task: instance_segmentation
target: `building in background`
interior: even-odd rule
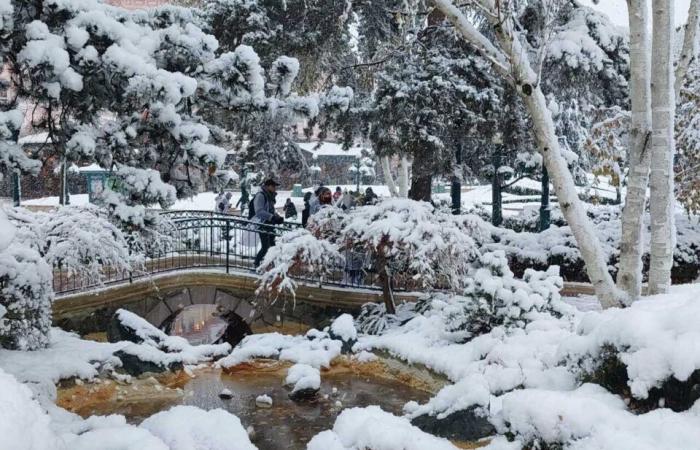
[[[156,7],[170,2],[167,0],[108,0],[105,2],[112,5],[130,9],[142,9]]]

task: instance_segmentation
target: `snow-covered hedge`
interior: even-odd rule
[[[498,228],[492,227],[492,242],[485,245],[488,249],[505,251],[509,259],[511,268],[517,274],[523,274],[527,268],[545,270],[552,265],[559,265],[562,277],[568,281],[588,281],[582,258],[569,228],[563,221],[559,221],[558,207],[554,207],[552,214],[555,224],[543,232],[536,232],[538,216],[530,209],[525,209],[522,214],[506,221],[505,225],[515,229]],[[697,279],[700,274],[700,217],[678,214],[676,218],[677,238],[672,275],[673,283],[688,283]],[[620,208],[616,206],[589,206],[588,215],[596,229],[596,235],[600,240],[604,251],[607,256],[610,272],[616,273],[619,254],[620,230]],[[647,252],[644,258],[646,267],[649,259]],[[649,233],[645,233],[645,237],[649,240]],[[516,230],[534,230],[520,232]],[[646,221],[648,227],[648,215]]]

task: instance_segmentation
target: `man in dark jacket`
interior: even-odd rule
[[[270,247],[275,245],[275,238],[274,229],[268,225],[278,225],[283,223],[284,219],[277,213],[275,209],[276,191],[278,184],[275,180],[270,178],[263,183],[260,190],[254,197],[253,202],[255,214],[252,220],[259,224],[258,231],[261,243],[261,247],[255,258],[255,267],[259,266]]]
[[[310,202],[313,194],[310,192],[306,192],[303,197],[304,201],[304,207],[302,211],[302,226],[306,228],[308,221],[310,214]]]

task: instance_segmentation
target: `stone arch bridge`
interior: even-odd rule
[[[162,214],[168,218],[167,239],[150,251],[143,271],[136,273],[105,269],[101,284],[68,274],[59,267],[54,268],[54,289],[57,295],[54,305],[54,322],[62,328],[77,331],[83,334],[105,329],[111,315],[119,308],[129,309],[158,326],[180,308],[194,304],[215,304],[238,315],[254,329],[273,329],[290,323],[319,327],[342,311],[357,312],[363,303],[382,301],[381,289],[371,268],[364,271],[362,276],[349,277],[343,267],[338,267],[331,276],[321,279],[307,274],[297,277],[298,286],[295,298],[281,297],[271,304],[262,306],[256,294],[258,277],[253,268],[253,260],[259,247],[259,232],[278,236],[293,229],[295,225],[269,226],[261,232],[255,224],[239,216],[201,211],[170,211]],[[420,294],[408,292],[401,286],[395,286],[395,300],[400,301],[414,301]],[[568,284],[564,289],[570,293],[590,293],[590,287]]]

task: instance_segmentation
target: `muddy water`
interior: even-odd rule
[[[196,378],[190,380],[184,387],[184,396],[166,405],[161,402],[149,402],[126,406],[121,411],[118,402],[108,412],[125,414],[131,423],[138,423],[145,418],[175,404],[193,405],[206,409],[222,408],[231,412],[240,418],[245,427],[252,426],[255,431],[254,443],[262,450],[284,450],[305,449],[310,438],[321,431],[332,428],[337,416],[343,408],[359,406],[379,405],[385,410],[399,415],[405,403],[411,400],[425,402],[431,394],[410,387],[400,382],[353,373],[323,374],[321,390],[318,401],[311,403],[294,403],[288,397],[289,390],[284,387],[279,373],[242,373],[226,374],[212,368],[197,372]],[[273,400],[273,407],[263,408],[256,406],[255,397],[267,393]],[[219,394],[225,387],[232,391],[234,398],[226,400],[219,398]]]

